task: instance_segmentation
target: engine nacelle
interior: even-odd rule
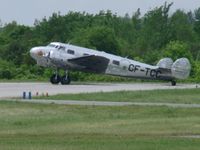
[[[186,79],[190,74],[191,69],[191,65],[188,59],[186,58],[181,58],[177,60],[173,63],[173,64],[171,68],[172,76],[179,79]]]

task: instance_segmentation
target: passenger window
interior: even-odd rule
[[[68,49],[67,52],[69,54],[74,55],[76,53],[72,50]]]
[[[116,65],[118,65],[119,67],[120,63],[121,62],[114,60],[113,60],[113,64]]]
[[[82,54],[85,56],[89,56],[90,55],[86,53]]]

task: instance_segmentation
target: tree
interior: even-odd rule
[[[193,65],[194,69],[193,67],[194,73],[193,77],[196,81],[200,82],[200,61],[195,61],[194,66]]]
[[[133,14],[132,19],[133,25],[136,30],[139,30],[141,27],[141,23],[140,14],[141,16],[140,8],[138,8],[136,12]]]
[[[89,40],[92,46],[95,46],[97,50],[100,50],[105,51],[109,53],[115,54],[119,54],[119,47],[118,42],[115,35],[113,30],[109,28],[105,27],[96,27],[98,28],[93,28],[90,32]]]
[[[15,75],[15,65],[14,64],[1,59],[0,60],[0,78],[3,79],[12,79]]]
[[[193,29],[193,25],[191,24],[187,14],[183,11],[181,10],[177,10],[172,16],[170,19],[170,40],[172,40],[177,41],[175,40],[186,42],[193,42],[195,39],[195,35]]]
[[[146,13],[142,20],[142,27],[139,34],[139,39],[138,37],[136,47],[138,50],[138,54],[143,55],[147,52],[150,53],[155,50],[161,49],[163,46],[169,42],[169,33],[168,29],[169,29],[168,23],[169,19],[168,15],[170,8],[171,7],[173,3],[167,4],[166,2],[164,5],[156,8]]]
[[[198,35],[200,39],[200,8],[199,8],[195,10],[194,13],[195,22],[194,25],[194,30]]]
[[[190,61],[193,60],[192,57],[192,55],[190,51],[189,52],[189,48],[188,44],[185,43],[181,41],[171,41],[170,43],[166,45],[166,46],[163,50],[163,56],[165,57],[169,57],[173,59],[174,61],[180,58],[185,57],[189,59]]]
[[[113,30],[111,28],[105,27],[94,27],[92,28],[88,28],[80,32],[76,33],[74,39],[71,40],[76,44],[77,44],[88,47],[89,48],[97,49],[98,50],[103,51],[114,54],[119,54],[119,46],[118,41]]]
[[[22,64],[23,64],[24,55],[23,57],[25,50],[26,52],[26,47],[25,49],[24,45],[22,45],[20,41],[14,41],[10,42],[10,43],[7,48],[3,55],[4,55],[4,59],[9,60],[7,61],[12,61],[15,65],[20,66]]]

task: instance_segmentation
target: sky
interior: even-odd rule
[[[195,10],[200,7],[200,0],[0,0],[0,19],[3,24],[11,22],[15,20],[17,23],[32,26],[34,23],[35,19],[41,20],[42,18],[51,16],[53,12],[61,12],[62,15],[66,14],[70,11],[75,11],[82,12],[84,11],[92,14],[96,14],[101,10],[110,10],[120,16],[124,16],[127,12],[131,16],[139,7],[143,15],[148,11],[156,7],[163,5],[165,1],[174,3],[171,8],[171,12],[173,12],[177,9],[181,9],[185,11]]]

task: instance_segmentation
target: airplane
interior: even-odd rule
[[[99,51],[87,48],[85,48],[69,44],[66,44],[58,42],[53,42],[46,46],[33,47],[30,51],[30,54],[32,58],[36,60],[38,66],[49,67],[55,69],[54,74],[50,78],[50,82],[53,84],[60,84],[65,85],[70,84],[71,80],[69,75],[69,71],[74,71],[72,70],[87,72],[117,76],[136,78],[144,79],[163,80],[171,82],[171,85],[174,86],[176,85],[176,79],[186,79],[190,74],[191,68],[191,64],[187,58],[183,58],[177,59],[174,63],[171,58],[164,58],[159,61],[155,66],[143,63],[137,61],[122,57],[107,53],[103,51]],[[63,69],[65,72],[63,76],[59,75],[59,69]]]

